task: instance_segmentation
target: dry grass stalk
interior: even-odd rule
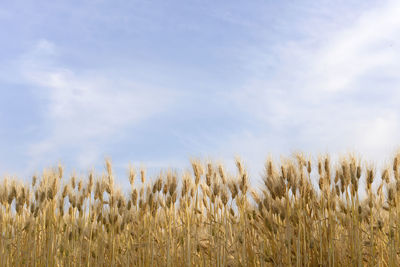
[[[87,178],[72,175],[69,181],[63,181],[63,167],[45,170],[42,175],[33,176],[31,184],[27,185],[7,176],[0,185],[0,266],[173,266],[178,265],[199,266],[398,266],[400,259],[400,184],[398,154],[394,159],[391,167],[385,167],[380,173],[371,165],[362,165],[358,159],[350,155],[333,164],[328,156],[320,157],[315,164],[300,153],[290,158],[284,158],[278,165],[269,158],[265,165],[264,186],[256,190],[249,185],[251,180],[242,161],[236,158],[237,174],[228,173],[222,165],[209,162],[205,164],[198,160],[192,160],[193,174],[168,171],[148,180],[143,168],[139,170],[140,181],[135,182],[137,172],[132,166],[129,171],[130,190],[123,193],[115,183],[111,162],[106,160],[105,173],[100,175],[90,172]]]

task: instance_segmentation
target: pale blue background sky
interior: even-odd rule
[[[0,5],[0,173],[28,177],[35,171],[62,162],[68,168],[83,172],[93,167],[102,169],[104,157],[111,157],[118,172],[123,173],[129,163],[142,164],[153,170],[172,166],[181,168],[189,166],[189,157],[213,158],[231,164],[235,155],[241,155],[255,177],[261,172],[264,160],[271,153],[276,156],[299,150],[309,153],[341,153],[355,150],[368,159],[388,158],[394,152],[400,139],[400,1],[256,1],[117,1],[75,1],[5,0]]]

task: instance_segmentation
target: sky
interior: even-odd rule
[[[279,1],[198,0],[178,1],[134,1],[5,0],[0,6],[0,175],[14,175],[28,179],[34,173],[61,163],[70,171],[84,172],[94,168],[102,171],[105,158],[111,158],[116,172],[123,176],[130,164],[156,170],[169,168],[190,168],[190,158],[211,159],[232,165],[236,155],[243,159],[253,178],[259,175],[268,156],[288,155],[299,150],[314,156],[326,153],[336,155],[355,151],[366,160],[380,161],[390,158],[399,147],[400,129],[400,2],[363,0]]]

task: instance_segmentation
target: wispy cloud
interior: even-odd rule
[[[25,96],[16,110],[15,124],[28,121],[28,126],[14,127],[8,121],[8,136],[24,131],[18,138],[3,141],[13,153],[3,153],[3,158],[16,162],[15,158],[31,159],[29,169],[37,170],[59,159],[86,170],[111,150],[116,165],[147,160],[148,166],[154,168],[172,164],[182,165],[191,156],[223,158],[229,163],[234,155],[240,155],[255,166],[252,171],[258,173],[267,154],[286,154],[296,149],[315,153],[357,151],[370,158],[378,158],[392,151],[400,136],[399,79],[400,61],[400,5],[397,1],[352,1],[344,5],[339,1],[270,2],[256,1],[249,4],[237,2],[160,5],[151,1],[143,5],[120,4],[112,8],[107,4],[90,3],[78,9],[67,1],[63,1],[40,12],[32,2],[23,15],[36,22],[26,26],[17,15],[4,19],[3,27],[16,27],[1,58],[0,81],[2,88],[30,90],[29,94],[17,94],[1,91],[7,102]],[[17,14],[20,4],[6,7],[6,14]],[[18,152],[14,149],[16,143],[20,143]]]
[[[236,144],[245,143],[244,153],[263,156],[266,150],[273,151],[275,146],[281,151],[300,149],[312,152],[345,152],[350,150],[362,152],[367,158],[379,159],[383,154],[394,152],[396,143],[400,138],[399,124],[400,110],[396,104],[400,101],[398,69],[400,71],[400,6],[398,2],[393,1],[377,9],[364,11],[345,28],[338,27],[333,31],[320,36],[310,31],[308,38],[283,42],[279,48],[273,48],[280,63],[272,68],[274,74],[268,75],[272,67],[264,62],[264,68],[259,70],[239,89],[231,97],[250,117],[258,119],[259,125],[249,136],[248,131],[234,134],[229,142]],[[265,48],[265,55],[269,55],[271,47],[265,44],[264,48],[258,46],[259,56],[245,62],[249,66],[263,67],[263,60],[270,63],[270,58],[262,56]],[[324,25],[319,25],[317,29],[324,28]]]
[[[21,70],[24,78],[34,89],[37,95],[41,97],[45,105],[43,117],[43,124],[48,130],[42,140],[32,144],[28,151],[32,159],[32,164],[35,165],[45,159],[55,159],[51,156],[61,156],[56,152],[74,149],[77,160],[81,167],[86,167],[100,161],[106,152],[103,147],[115,140],[124,136],[124,130],[129,127],[134,128],[138,123],[164,111],[173,103],[176,93],[172,91],[154,87],[150,85],[138,84],[124,77],[107,76],[107,73],[100,71],[91,71],[80,73],[69,68],[64,67],[56,62],[57,50],[56,45],[47,40],[40,40],[30,52],[23,56],[21,63]]]
[[[368,75],[375,73],[386,75],[388,69],[398,68],[399,64],[398,57],[399,59],[400,44],[398,41],[400,34],[400,4],[394,1],[378,9],[366,12],[353,22],[352,26],[346,29],[333,33],[331,37],[323,43],[321,48],[317,51],[312,72],[318,79],[316,84],[317,90],[321,88],[328,91],[355,90],[359,89],[360,80],[368,79]]]

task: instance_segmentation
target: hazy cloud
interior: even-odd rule
[[[249,78],[247,82],[233,94],[233,99],[249,116],[258,119],[260,126],[250,136],[245,130],[243,135],[236,135],[230,140],[233,144],[244,143],[243,151],[248,154],[256,154],[264,157],[266,149],[273,151],[278,150],[284,151],[300,149],[312,152],[339,152],[356,151],[361,152],[368,158],[378,159],[383,155],[393,152],[396,148],[396,143],[400,138],[398,121],[400,110],[395,103],[400,102],[399,91],[400,47],[397,40],[400,36],[400,5],[393,1],[378,9],[364,11],[345,28],[339,27],[334,31],[326,33],[319,38],[317,34],[309,32],[309,38],[297,42],[292,40],[282,44],[276,56],[281,61],[273,75],[267,75],[268,69],[259,70],[254,78]],[[260,66],[260,59],[255,59],[256,66]],[[249,60],[247,64],[251,66],[253,61]],[[318,25],[318,29],[324,27],[324,25]],[[265,78],[260,73],[264,70]],[[266,44],[265,49],[271,49]]]
[[[44,99],[45,105],[43,117],[48,133],[43,139],[31,145],[29,152],[34,161],[39,161],[44,158],[50,158],[57,151],[66,149],[70,147],[77,147],[77,160],[84,166],[89,166],[100,160],[104,156],[101,147],[121,135],[125,128],[134,126],[141,121],[149,118],[155,114],[165,111],[173,102],[176,95],[173,91],[162,88],[154,88],[149,85],[137,84],[125,77],[111,77],[101,71],[94,71],[86,73],[78,73],[73,70],[64,67],[53,59],[57,53],[56,45],[47,40],[40,40],[32,51],[24,55],[21,62],[23,76],[29,84],[33,86],[35,93]]]

